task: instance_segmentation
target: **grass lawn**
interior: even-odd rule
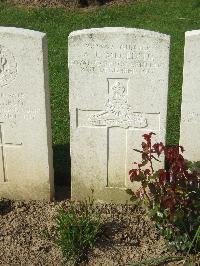
[[[29,9],[13,7],[0,2],[0,26],[9,26],[20,27],[46,32],[48,37],[49,55],[50,83],[51,97],[52,119],[53,139],[55,159],[55,166],[57,174],[61,176],[66,172],[66,162],[69,161],[65,154],[65,150],[69,148],[69,124],[68,101],[68,81],[67,58],[67,37],[71,31],[87,28],[98,27],[133,27],[151,30],[171,35],[171,49],[169,86],[169,95],[167,133],[167,144],[173,144],[178,143],[179,137],[179,129],[181,98],[182,76],[183,60],[184,32],[190,30],[200,29],[200,0],[149,0],[142,2],[119,7],[115,6],[111,7],[104,7],[88,10],[71,11],[58,8],[47,8]]]

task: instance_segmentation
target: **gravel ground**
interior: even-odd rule
[[[5,201],[0,207],[0,265],[6,266],[9,265],[19,266],[40,265],[51,265],[56,266],[65,265],[63,259],[61,252],[58,247],[54,244],[53,240],[55,237],[55,219],[57,214],[57,210],[61,207],[68,208],[72,202],[68,200],[51,202],[39,202],[33,201],[29,202],[21,201]],[[176,255],[173,253],[167,252],[163,238],[159,234],[143,209],[131,205],[99,204],[94,207],[100,212],[103,226],[103,234],[97,242],[95,247],[89,254],[89,266],[96,265],[103,266],[126,265],[131,262],[137,262],[146,259],[156,258],[161,256]],[[49,239],[43,234],[46,229],[51,236]],[[183,265],[174,262],[170,264],[159,264],[162,265]]]

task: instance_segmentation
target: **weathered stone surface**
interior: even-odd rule
[[[184,64],[183,76],[182,99],[181,115],[180,136],[180,144],[185,148],[184,157],[192,161],[200,161],[200,143],[199,139],[200,131],[200,48],[200,30],[193,31],[185,32]]]
[[[152,131],[157,134],[156,140],[165,142],[168,86],[169,51],[169,36],[155,32],[145,30],[121,28],[102,28],[77,31],[71,33],[69,37],[69,60],[71,140],[72,179],[72,197],[78,199],[83,198],[91,194],[91,189],[94,189],[94,197],[99,200],[106,201],[125,202],[129,197],[124,190],[129,187],[133,188],[133,184],[129,181],[128,171],[133,168],[133,162],[140,162],[140,155],[133,148],[141,149],[142,135]]]
[[[14,28],[0,27],[0,197],[4,197],[12,199],[43,199],[48,200],[52,198],[54,193],[51,133],[50,110],[48,84],[47,40],[44,33],[29,30]]]

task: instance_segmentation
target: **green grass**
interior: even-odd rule
[[[182,74],[184,39],[184,32],[189,30],[200,29],[200,0],[151,0],[120,7],[102,7],[95,10],[85,11],[72,11],[61,9],[44,8],[32,9],[19,8],[0,3],[0,26],[10,26],[21,27],[46,32],[48,37],[49,55],[50,83],[52,118],[53,140],[54,145],[58,147],[64,147],[62,153],[62,149],[58,149],[58,156],[60,161],[63,161],[64,150],[69,144],[69,125],[68,102],[68,81],[67,58],[67,40],[68,34],[72,31],[86,28],[112,26],[134,27],[157,31],[171,35],[170,78],[168,113],[167,134],[167,144],[173,144],[178,143],[181,100]]]

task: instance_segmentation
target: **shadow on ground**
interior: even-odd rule
[[[68,142],[67,144],[63,145],[53,145],[53,150],[54,156],[53,154],[54,174],[55,195],[55,200],[61,200],[66,199],[71,197],[71,169],[70,150],[70,146]]]

